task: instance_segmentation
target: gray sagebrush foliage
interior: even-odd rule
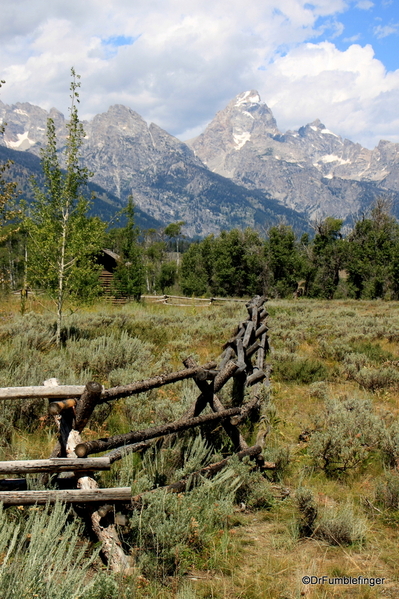
[[[309,444],[308,451],[317,465],[329,475],[336,475],[358,467],[367,459],[371,451],[379,447],[383,428],[382,420],[373,412],[372,404],[367,400],[351,399],[346,401],[328,400],[324,412],[318,416],[315,422],[315,431],[312,436]]]
[[[180,574],[207,545],[216,528],[223,529],[227,524],[232,513],[235,494],[241,482],[232,469],[227,468],[210,480],[205,479],[188,493],[168,493],[162,490],[144,496],[143,510],[136,510],[131,519],[131,544],[136,548],[138,565],[144,575],[162,579],[175,574]]]
[[[0,586],[2,599],[30,599],[35,596],[44,599],[65,599],[70,597],[80,599],[95,581],[96,576],[88,586],[86,574],[99,552],[95,552],[87,558],[87,543],[81,543],[81,527],[76,520],[68,522],[69,514],[61,504],[42,508],[32,508],[26,519],[24,513],[14,519],[0,506],[0,553],[3,557],[0,567]]]

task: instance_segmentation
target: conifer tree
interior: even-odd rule
[[[122,241],[120,252],[120,262],[114,273],[113,284],[114,290],[124,296],[132,297],[139,302],[144,285],[144,268],[142,252],[137,240],[139,231],[135,224],[133,199],[130,195],[127,207],[123,211],[127,218],[127,226],[121,231]]]

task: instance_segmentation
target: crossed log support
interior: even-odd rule
[[[158,438],[174,435],[181,431],[209,423],[220,423],[231,440],[235,452],[239,459],[249,455],[261,469],[273,469],[275,464],[266,462],[261,454],[267,430],[259,434],[255,446],[249,447],[238,427],[253,413],[259,411],[262,402],[259,384],[268,377],[268,369],[264,363],[268,347],[267,328],[263,321],[267,315],[264,305],[266,299],[263,295],[247,302],[248,318],[239,324],[233,337],[225,344],[219,367],[215,361],[199,367],[191,356],[183,361],[185,370],[106,390],[96,382],[88,383],[80,397],[75,387],[68,388],[70,396],[66,396],[57,384],[55,378],[45,382],[48,397],[56,400],[49,403],[49,413],[53,416],[59,431],[59,440],[52,453],[50,460],[53,472],[70,469],[71,475],[70,481],[80,490],[38,492],[14,491],[14,500],[10,491],[0,492],[0,501],[4,500],[7,504],[55,501],[58,497],[62,500],[79,503],[79,496],[86,506],[80,511],[89,521],[102,546],[103,555],[113,571],[125,571],[130,568],[129,558],[124,553],[114,524],[102,524],[102,518],[107,511],[99,507],[99,501],[107,499],[113,494],[113,501],[126,501],[129,489],[99,489],[90,471],[100,468],[99,459],[105,460],[103,469],[108,469],[111,463],[133,452],[144,451]],[[184,415],[174,422],[107,438],[83,442],[79,436],[87,424],[96,406],[102,403],[129,396],[187,378],[193,378],[201,393]],[[217,394],[232,376],[234,380],[232,406],[225,408]],[[227,459],[197,471],[196,476],[211,476],[222,469],[228,463]],[[187,480],[183,479],[165,488],[169,491],[180,491],[185,489]],[[24,388],[22,397],[37,396],[37,388]],[[87,458],[89,454],[109,451],[105,458]],[[141,495],[130,499],[133,506],[141,505]],[[46,465],[31,465],[30,471],[43,471]],[[243,404],[245,392],[249,388],[249,401]],[[0,481],[0,488],[7,488],[7,481]],[[209,405],[210,413],[202,413]],[[15,390],[11,390],[10,397],[15,397]],[[30,500],[27,493],[36,493]],[[29,471],[23,468],[14,472]],[[22,479],[15,479],[20,486]],[[65,466],[57,465],[64,460]]]

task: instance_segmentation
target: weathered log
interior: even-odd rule
[[[235,451],[242,451],[248,449],[248,445],[245,440],[238,428],[232,424],[230,420],[222,422],[222,425],[227,434],[230,438],[233,444]],[[216,413],[223,413],[225,409],[219,398],[215,395],[214,395],[210,404],[211,409]]]
[[[260,341],[256,341],[249,347],[248,347],[246,351],[246,356],[248,360],[254,353],[256,353],[261,346],[262,345],[258,342]]]
[[[102,392],[99,403],[103,403],[107,401],[141,393],[149,390],[155,388],[192,377],[196,374],[197,370],[211,370],[217,367],[217,363],[213,361],[198,368],[194,372],[187,370],[157,376],[150,379],[135,382],[129,385],[114,387]],[[86,386],[58,385],[53,386],[21,387],[10,387],[0,389],[0,400],[15,399],[52,398],[58,400],[74,398],[80,398],[85,391]]]
[[[259,338],[262,335],[268,331],[268,327],[264,324],[262,324],[255,332],[255,339]]]
[[[109,458],[111,464],[118,460],[123,458],[132,453],[139,452],[149,448],[153,444],[153,440],[145,441],[128,445],[113,450],[104,456],[105,457]]]
[[[231,418],[231,425],[237,426],[246,420],[246,419],[251,413],[251,412],[260,407],[261,399],[260,394],[254,394],[253,398],[248,402],[242,406],[242,409],[240,414]]]
[[[0,400],[17,399],[51,398],[59,399],[59,400],[71,398],[76,398],[80,397],[84,390],[84,386],[64,385],[57,386],[40,386],[18,387],[9,387],[0,389]]]
[[[80,489],[35,491],[6,491],[0,492],[0,501],[5,505],[26,505],[53,503],[60,501],[70,503],[82,503],[103,502],[107,501],[128,503],[131,499],[131,487],[119,487],[121,488],[95,489],[86,490]]]
[[[256,323],[249,321],[247,324],[244,336],[242,342],[243,348],[247,348],[249,344],[252,333],[255,326],[255,331],[256,329]]]
[[[129,396],[135,394],[137,394],[175,382],[189,378],[193,378],[200,370],[213,370],[218,364],[213,361],[202,366],[198,366],[195,368],[158,376],[145,380],[136,382],[128,385],[115,387],[104,391],[101,395],[99,403],[103,403],[111,400]]]
[[[263,369],[265,357],[266,348],[267,336],[266,332],[261,335],[260,344],[260,348],[257,357],[257,367],[261,370]]]
[[[236,457],[240,460],[247,456],[251,457],[255,457],[261,453],[262,449],[260,445],[255,445],[215,463],[194,472],[180,480],[169,485],[151,490],[132,497],[132,502],[133,506],[138,507],[137,504],[141,504],[142,498],[146,495],[155,493],[158,491],[179,492],[183,492],[186,488],[188,482],[200,476],[205,477],[209,477],[213,476],[222,470],[226,466],[227,466],[233,457]]]
[[[190,407],[178,420],[178,422],[186,421],[199,415],[205,408],[208,402],[210,393],[209,384],[202,387],[198,384],[198,380],[195,379],[198,387],[201,389],[203,388],[204,392],[200,394],[194,403]],[[213,393],[217,393],[235,373],[237,369],[237,365],[232,361],[227,363],[223,370],[220,370],[213,382]],[[190,360],[192,359],[191,356],[182,361],[184,363],[191,364]]]
[[[230,346],[226,348],[222,354],[221,359],[221,361],[219,365],[219,371],[222,371],[231,358],[233,357],[235,353],[233,348]]]
[[[221,424],[232,441],[235,449],[244,450],[248,448],[248,446],[238,429],[229,421],[225,421]],[[209,402],[212,410],[216,413],[223,413],[225,410],[217,395],[213,394]],[[203,394],[207,394],[209,391],[208,383],[201,381],[196,381],[197,385]],[[183,362],[193,368],[195,361],[191,356]]]
[[[6,461],[0,462],[0,474],[15,473],[22,473],[61,472],[72,471],[74,472],[87,471],[110,470],[110,458],[102,457],[100,458],[81,459],[75,458],[58,458],[50,459]]]
[[[99,402],[103,389],[101,384],[93,381],[86,384],[85,390],[77,403],[76,412],[76,420],[75,429],[80,432],[84,429],[92,414],[95,407]]]
[[[86,506],[83,510],[83,517],[90,522],[93,530],[95,534],[101,543],[101,550],[111,570],[115,572],[127,571],[130,565],[129,559],[125,554],[123,550],[114,524],[101,525],[101,509]],[[83,406],[82,412],[83,416],[82,419],[87,418],[90,414],[96,398],[99,394],[99,389],[94,386],[89,385],[85,387],[92,395],[87,398],[87,404]],[[80,433],[76,430],[72,430],[68,439],[67,446],[67,456],[76,458],[75,448],[77,444],[81,442]],[[77,482],[77,486],[84,491],[99,491],[97,482],[92,478],[88,476],[82,476]],[[92,460],[81,460],[84,462]]]
[[[231,361],[226,364],[224,369],[219,372],[215,379],[214,384],[214,391],[215,393],[219,392],[229,379],[233,377],[236,372],[238,368],[236,362]]]
[[[238,368],[235,374],[236,375],[243,371],[246,367],[245,356],[242,339],[238,339],[236,347],[237,347],[237,364]]]
[[[139,431],[133,431],[125,434],[97,440],[89,441],[77,445],[75,450],[78,457],[84,457],[90,454],[104,451],[125,445],[170,434],[205,424],[218,421],[223,420],[239,413],[241,408],[232,408],[218,413],[202,415],[183,422],[175,422]]]
[[[48,410],[49,414],[55,416],[55,415],[59,415],[62,411],[66,409],[73,408],[76,406],[77,400],[75,399],[65,399],[67,400],[62,400],[50,403],[48,407]]]
[[[105,526],[101,526],[102,512],[100,505],[100,509],[90,510],[90,518],[93,530],[102,545],[101,549],[109,567],[114,572],[127,572],[131,565],[128,557],[124,552],[114,524],[109,524]],[[106,491],[103,489],[98,489],[96,481],[88,477],[83,477],[78,483],[81,493],[95,493],[101,491]],[[104,498],[104,501],[116,501],[112,497]],[[131,488],[126,488],[130,490],[129,503],[131,500]]]
[[[267,300],[266,296],[264,295],[260,296],[256,296],[249,301],[246,305],[247,308],[252,307],[261,308],[263,305]]]
[[[256,368],[252,374],[247,378],[246,384],[248,387],[253,385],[256,383],[260,382],[266,378],[266,373],[261,370],[257,368]]]
[[[233,345],[236,343],[237,339],[241,338],[244,336],[245,332],[245,325],[247,321],[244,321],[239,325],[237,333],[234,334],[228,341],[224,343],[223,348],[223,349],[227,349],[228,346]]]

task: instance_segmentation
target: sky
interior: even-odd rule
[[[81,76],[79,116],[88,119],[116,104],[122,104],[138,112],[146,121],[155,123],[182,140],[197,136],[221,109],[238,94],[254,88],[272,110],[281,131],[296,129],[319,118],[329,130],[372,149],[382,139],[399,142],[399,0],[166,0],[2,0],[0,28],[0,79],[7,81],[0,91],[0,100],[8,104],[27,101],[47,109],[54,107],[68,114],[70,71],[72,65]]]

